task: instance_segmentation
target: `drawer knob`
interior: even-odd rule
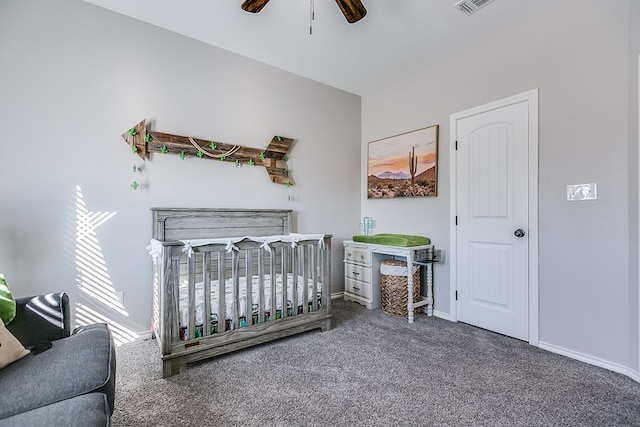
[[[354,270],[353,275],[357,276],[358,274],[359,276],[359,272],[355,272]]]
[[[353,289],[357,291],[360,291],[360,288],[359,287],[355,287],[354,285]]]

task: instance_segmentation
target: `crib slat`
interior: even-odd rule
[[[179,306],[178,299],[179,295],[180,277],[179,279],[180,264],[179,259],[172,259],[171,263],[172,265],[171,269],[172,271],[172,284],[171,288],[174,314],[174,318],[175,320],[172,325],[173,328],[172,339],[179,339]]]
[[[322,283],[322,291],[325,288],[321,269],[320,267],[322,262],[322,251],[319,245],[313,249],[313,255],[312,253],[313,261],[313,311],[320,310],[320,302],[318,298],[318,282]]]
[[[291,249],[291,264],[288,270],[291,271],[292,279],[292,302],[291,300],[292,308],[292,315],[296,317],[298,310],[298,271],[297,266],[300,259],[298,255],[300,249],[304,247],[304,243],[302,243]]]
[[[264,296],[264,269],[265,263],[263,250],[259,250],[258,255],[258,287],[259,287],[257,295],[258,312],[258,316],[257,323],[262,323],[264,320],[264,309],[265,305]]]
[[[318,308],[318,267],[318,258],[316,255],[320,248],[316,246],[312,246],[309,252],[311,269],[311,280],[313,280],[313,285],[311,289],[311,299],[310,297],[311,306],[310,311],[316,311]]]
[[[269,320],[271,321],[276,319],[277,304],[276,303],[276,256],[271,256],[270,263],[270,270],[271,276],[270,285],[271,291],[270,295],[271,299]],[[273,250],[277,255],[278,251],[282,252],[282,246],[278,247],[274,247]]]
[[[203,258],[202,267],[203,271],[202,278],[203,276],[204,302],[203,327],[203,335],[206,336],[210,335],[211,331],[211,290],[210,267],[211,254],[210,250],[203,253]]]
[[[196,336],[195,327],[195,276],[196,272],[195,265],[196,257],[199,255],[195,252],[192,256],[187,258],[187,267],[188,289],[188,338],[193,340]]]
[[[225,288],[225,275],[226,253],[222,248],[218,252],[218,322],[218,332],[221,333],[225,331],[226,324],[225,303],[226,299]]]
[[[281,294],[282,304],[281,317],[283,318],[287,317],[288,313],[288,288],[289,284],[288,277],[288,273],[290,270],[290,260],[291,250],[290,246],[283,247],[282,256],[283,256],[282,261],[281,273],[282,281],[282,296]]]
[[[311,312],[316,311],[316,307],[314,304],[316,297],[317,278],[315,273],[317,266],[316,251],[316,246],[312,244],[309,248],[307,256],[309,257],[309,261],[308,266],[305,270],[305,273],[309,276],[304,280],[310,280],[312,283],[309,291],[310,293],[305,301],[305,312]],[[305,288],[306,289],[310,288],[308,284]]]
[[[308,256],[310,250],[314,247],[310,245],[305,245],[302,250],[301,265],[301,270],[303,282],[303,286],[302,307],[302,314],[308,312],[308,304],[309,300],[308,291],[309,286],[308,275],[309,264],[310,260]]]
[[[325,276],[328,270],[326,270],[327,265],[326,264],[327,259],[326,256],[326,250],[322,250],[319,246],[317,249],[317,262],[318,266],[317,275],[317,283],[326,283]],[[319,310],[324,308],[327,301],[327,295],[330,299],[330,288],[317,286],[316,291],[317,306]]]
[[[232,298],[232,314],[231,329],[236,329],[240,327],[239,314],[239,252],[234,250],[232,252],[232,279],[233,283]]]
[[[252,265],[252,249],[245,249],[245,268],[246,286],[245,291],[246,291],[244,304],[245,310],[244,309],[246,326],[252,326],[252,312],[251,308],[252,300],[252,289],[253,285],[252,280],[253,276]]]

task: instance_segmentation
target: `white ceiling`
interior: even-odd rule
[[[348,24],[334,0],[314,0],[315,16],[313,23],[313,35],[309,34],[311,0],[272,0],[258,15],[241,10],[242,0],[83,0],[85,1],[268,64],[340,89],[361,95],[396,79],[409,72],[420,69],[451,51],[463,47],[527,17],[561,0],[495,0],[469,17],[453,7],[457,0],[362,0],[368,12],[365,18],[354,24]]]

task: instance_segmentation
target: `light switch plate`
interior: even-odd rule
[[[567,201],[574,201],[597,200],[597,183],[588,183],[586,184],[579,184],[567,185]]]

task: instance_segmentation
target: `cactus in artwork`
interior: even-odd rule
[[[412,151],[409,155],[409,171],[411,176],[411,180],[412,186],[415,182],[415,174],[417,170],[417,158],[415,155],[415,147],[412,147]]]

